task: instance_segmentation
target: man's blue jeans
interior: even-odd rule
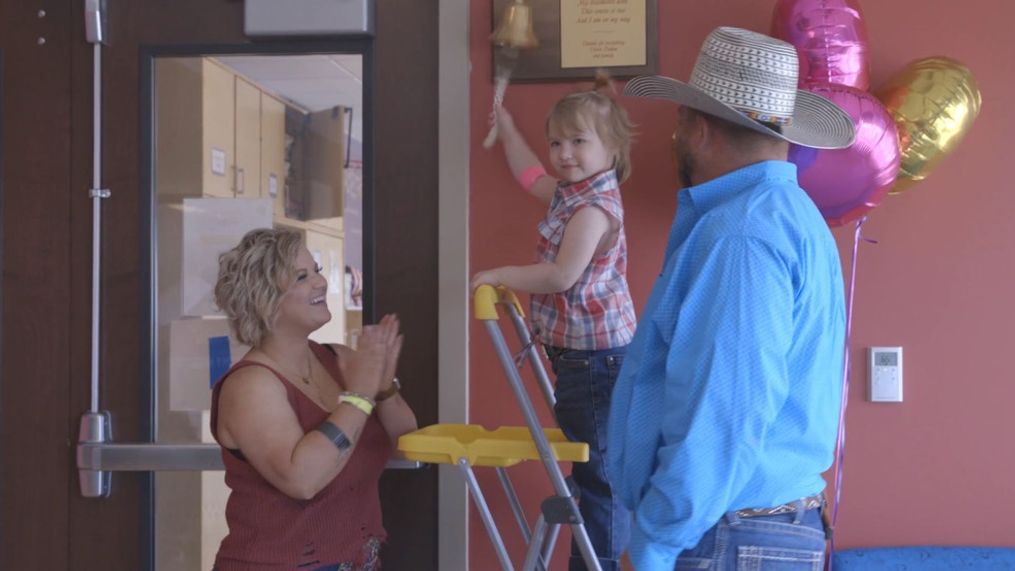
[[[697,546],[681,553],[676,566],[676,570],[748,571],[820,571],[824,568],[825,536],[819,508],[813,508],[805,511],[775,515],[740,518],[733,512],[728,513],[712,528],[705,534]]]
[[[629,541],[632,516],[613,493],[606,465],[607,419],[612,391],[627,347],[593,351],[548,348],[547,352],[557,377],[555,389],[556,404],[555,413],[559,426],[570,440],[589,444],[590,462],[573,464],[572,475],[579,492],[579,509],[603,571],[620,571],[619,560]],[[576,544],[572,541],[569,571],[585,571],[586,567]]]

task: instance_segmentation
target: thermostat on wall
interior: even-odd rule
[[[903,402],[903,370],[902,347],[868,347],[868,361],[869,401],[874,402]]]

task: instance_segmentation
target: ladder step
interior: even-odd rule
[[[540,460],[539,452],[527,427],[501,427],[491,431],[480,425],[462,424],[435,424],[401,436],[398,442],[398,449],[410,460],[438,464],[457,464],[460,458],[466,458],[471,466],[509,467],[527,460]],[[584,463],[589,461],[589,449],[586,443],[568,441],[561,430],[556,428],[543,428],[555,458],[559,461]]]

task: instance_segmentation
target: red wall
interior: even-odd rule
[[[901,196],[890,196],[873,212],[864,234],[880,244],[861,246],[854,320],[854,370],[849,402],[847,455],[838,538],[839,547],[920,544],[1015,545],[1009,518],[1015,507],[1015,492],[1010,491],[1015,465],[1015,447],[1009,438],[1015,387],[1006,357],[1013,348],[1015,253],[1015,193],[1010,182],[1015,121],[1015,36],[1009,26],[1015,18],[1015,4],[1005,0],[952,1],[938,0],[865,1],[863,5],[870,39],[872,83],[876,88],[911,59],[944,54],[966,63],[977,77],[983,96],[982,114],[960,147],[925,181]],[[471,261],[474,270],[531,260],[542,206],[524,196],[511,179],[499,148],[487,152],[481,147],[492,95],[489,35],[491,1],[472,2],[471,56],[472,60]],[[641,133],[633,152],[634,176],[623,186],[631,260],[629,279],[639,313],[657,272],[675,205],[675,177],[667,151],[675,108],[664,102],[624,100]],[[715,26],[730,25],[767,31],[774,1],[722,0],[707,3],[660,0],[660,73],[687,80],[700,42]],[[523,423],[485,332],[474,326],[470,357],[472,422],[493,426]],[[866,346],[899,344],[905,348],[905,402],[900,404],[866,403]],[[545,157],[542,128],[545,113],[556,98],[587,84],[511,85],[505,102],[535,149]],[[481,479],[510,548],[520,558],[521,541],[492,473],[481,473]],[[525,465],[512,472],[531,516],[549,488],[538,467]],[[478,518],[473,518],[470,561],[473,569],[497,569],[496,559]],[[835,229],[847,274],[852,228]],[[561,568],[564,554],[558,549],[555,568]]]

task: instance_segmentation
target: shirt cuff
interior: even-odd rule
[[[649,537],[642,532],[639,525],[634,523],[628,550],[633,567],[639,571],[672,571],[676,566],[677,559],[682,549],[675,548],[656,542],[652,542]]]

